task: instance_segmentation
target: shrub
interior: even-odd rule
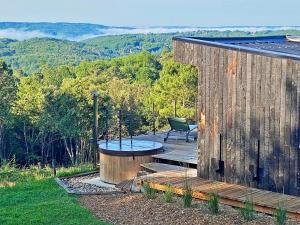
[[[47,179],[52,177],[52,169],[48,165],[43,168],[38,167],[40,166],[30,165],[27,167],[21,168],[17,168],[15,164],[10,162],[7,163],[3,164],[0,168],[0,187],[17,185],[19,183],[28,182],[36,180],[40,180]],[[84,165],[80,165],[72,167],[64,168],[62,167],[57,169],[58,176],[64,176],[77,174],[82,172],[86,172],[93,171],[92,165],[90,164],[82,164]]]
[[[148,182],[144,182],[143,184],[144,194],[148,199],[154,199],[156,196],[156,190],[152,188]]]
[[[186,208],[190,207],[192,202],[192,190],[191,186],[187,183],[186,182],[184,189],[183,198],[182,196],[183,200],[183,206]]]
[[[248,199],[245,201],[244,208],[241,209],[241,214],[243,218],[247,221],[249,221],[253,220],[255,215],[253,201]]]
[[[210,193],[209,196],[208,204],[208,208],[210,211],[210,212],[214,214],[218,214],[219,210],[219,196],[215,193]]]
[[[164,201],[168,203],[172,202],[173,196],[173,190],[171,186],[169,184],[167,190],[163,193],[163,197]]]
[[[275,223],[278,225],[282,225],[286,224],[287,215],[287,211],[286,210],[282,205],[283,204],[278,203],[278,207],[276,208],[275,215]]]

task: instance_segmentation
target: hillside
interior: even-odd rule
[[[103,59],[112,58],[138,52],[145,50],[154,53],[158,53],[162,51],[162,49],[172,50],[172,45],[171,41],[173,36],[192,36],[215,37],[221,36],[225,37],[234,36],[250,36],[273,35],[281,35],[285,34],[300,35],[300,30],[281,30],[259,31],[254,33],[242,31],[231,31],[205,31],[178,33],[156,34],[134,34],[107,36],[98,37],[78,42],[73,41],[49,38],[34,38],[27,40],[19,41],[8,39],[0,39],[0,58],[3,58],[14,69],[21,69],[27,73],[38,72],[41,64],[47,64],[51,66],[63,65],[67,64],[76,65],[81,61],[88,60]]]
[[[75,39],[86,36],[100,35],[103,34],[106,29],[118,28],[119,27],[106,26],[97,24],[81,23],[50,23],[42,22],[38,23],[16,22],[0,22],[0,31],[7,35],[9,34],[12,36],[22,32],[24,36],[24,39],[28,39],[26,35],[32,35],[32,37],[49,37],[61,39],[71,39],[69,40]]]

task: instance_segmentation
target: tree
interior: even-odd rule
[[[193,120],[195,113],[195,107],[197,95],[197,71],[195,67],[174,62],[172,58],[170,53],[165,52],[162,56],[162,69],[160,73],[160,78],[155,82],[151,91],[151,95],[148,97],[147,102],[148,107],[146,108],[151,108],[150,105],[155,102],[156,109],[159,113],[160,118],[158,119],[163,119],[169,116],[173,116],[173,111],[174,101],[178,102],[177,103],[177,115],[180,117],[185,117]]]
[[[7,157],[7,153],[5,144],[5,136],[7,128],[12,124],[12,119],[11,108],[12,104],[15,99],[17,86],[17,79],[13,76],[13,72],[12,71],[3,60],[0,60],[0,103],[1,101],[0,108],[0,162]]]

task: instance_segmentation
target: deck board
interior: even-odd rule
[[[188,167],[189,165],[196,166],[198,157],[197,150],[197,142],[195,141],[185,142],[184,140],[180,139],[171,139],[166,142],[163,141],[164,137],[166,136],[166,132],[160,132],[155,135],[151,134],[135,136],[134,139],[138,139],[155,141],[159,142],[163,144],[164,152],[156,155],[153,155],[153,158],[159,161],[162,160],[177,162],[180,165],[184,165]]]
[[[183,193],[187,181],[193,190],[193,197],[203,200],[208,200],[209,196],[209,193],[217,193],[220,197],[220,203],[230,205],[236,207],[243,207],[246,200],[249,199],[253,201],[255,210],[264,213],[273,214],[280,201],[287,210],[288,217],[300,220],[300,197],[282,194],[265,190],[217,181],[209,180],[197,177],[197,170],[192,168],[183,168],[192,165],[197,166],[197,146],[196,142],[191,142],[187,143],[182,140],[170,140],[166,143],[162,142],[166,133],[159,133],[155,135],[150,134],[146,135],[141,135],[133,138],[138,139],[157,141],[163,143],[164,149],[164,153],[152,156],[155,161],[165,160],[168,163],[177,162],[177,165],[162,165],[159,163],[155,163],[144,166],[148,167],[150,171],[155,172],[151,174],[137,178],[137,183],[149,182],[152,187],[158,190],[165,191],[170,184],[174,189],[175,193],[179,194]]]
[[[300,198],[295,196],[287,195],[269,191],[233,184],[226,183],[217,181],[207,180],[197,177],[196,175],[187,177],[180,171],[173,171],[167,172],[166,171],[152,174],[138,178],[141,183],[148,181],[153,188],[163,191],[167,189],[167,185],[171,185],[177,194],[182,194],[184,191],[184,186],[186,182],[189,182],[193,191],[193,197],[203,200],[207,200],[210,193],[217,193],[220,197],[220,203],[238,207],[244,207],[244,202],[248,199],[252,199],[256,211],[271,214],[273,214],[278,205],[278,202],[281,202],[287,210],[288,217],[295,219],[300,220]],[[170,175],[171,177],[167,178],[166,175]]]

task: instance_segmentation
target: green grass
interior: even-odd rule
[[[208,209],[209,209],[211,213],[216,214],[220,213],[219,212],[219,198],[218,194],[214,193],[209,193],[208,205]]]
[[[191,185],[187,182],[185,184],[183,195],[182,197],[183,203],[184,208],[188,208],[191,207],[193,197],[192,199],[192,189]]]
[[[77,201],[77,196],[70,196],[61,188],[57,185],[53,178],[49,177],[45,171],[42,171],[34,173],[35,169],[20,170],[12,168],[14,170],[13,179],[17,184],[13,187],[4,187],[0,188],[0,224],[3,225],[51,225],[82,225],[104,225],[108,224],[97,219],[86,209],[80,206]],[[72,173],[72,169],[69,170],[63,169],[63,175]],[[0,174],[4,171],[0,169]],[[4,178],[0,176],[3,182]]]
[[[275,219],[275,224],[280,225],[284,225],[286,224],[287,216],[287,211],[283,205],[281,204],[283,203],[278,203],[278,205],[276,209],[275,214],[274,221]]]
[[[171,203],[173,199],[173,187],[172,189],[171,184],[170,186],[169,184],[167,189],[163,194],[163,198],[166,203]]]
[[[242,216],[246,221],[250,221],[254,219],[255,217],[254,205],[252,199],[247,198],[244,205],[244,208],[241,208],[240,211]]]
[[[155,199],[156,197],[156,190],[152,188],[148,182],[145,182],[142,187],[143,187],[144,191],[144,195],[149,199]]]

